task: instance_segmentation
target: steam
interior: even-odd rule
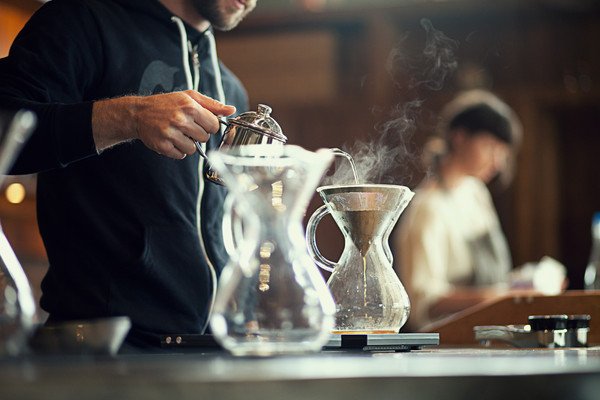
[[[429,20],[421,19],[421,25],[425,30],[427,35],[425,48],[423,52],[423,59],[425,68],[424,73],[425,80],[417,82],[413,82],[414,86],[424,85],[432,90],[438,91],[442,89],[446,78],[456,70],[458,65],[454,52],[458,46],[458,42],[445,36],[442,32],[435,29]]]
[[[367,141],[358,141],[350,148],[343,147],[352,157],[356,166],[358,183],[374,183],[405,184],[410,178],[405,170],[398,172],[400,167],[415,165],[417,159],[410,147],[413,135],[416,130],[424,101],[418,92],[424,89],[437,91],[442,89],[446,80],[456,69],[458,64],[455,57],[455,51],[458,46],[458,42],[446,36],[440,31],[435,29],[429,20],[423,18],[420,23],[426,33],[425,44],[421,53],[416,57],[410,57],[410,53],[404,46],[407,36],[403,38],[398,46],[392,50],[388,58],[387,69],[394,80],[394,84],[401,92],[406,93],[408,100],[392,108],[387,121],[376,127],[377,136]],[[336,165],[334,173],[326,179],[328,184],[342,185],[356,183],[350,164],[345,158],[336,157]]]

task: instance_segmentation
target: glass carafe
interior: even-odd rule
[[[29,282],[21,265],[0,225],[0,355],[18,355],[26,349],[26,342],[33,329],[36,315],[36,306]],[[19,111],[10,118],[2,118],[8,116],[0,113],[0,187],[4,181],[5,175],[34,129],[36,121],[35,115],[28,111]]]
[[[224,223],[234,227],[243,226],[241,237],[236,237],[236,250],[230,250],[230,259],[220,277],[210,325],[216,340],[234,355],[257,355],[261,356],[318,351],[328,340],[334,321],[335,305],[322,276],[306,250],[302,221],[308,202],[333,156],[329,150],[311,152],[297,146],[245,145],[208,153],[209,161],[229,189],[234,201],[233,209],[225,207]]]
[[[336,321],[333,333],[346,334],[374,334],[397,333],[407,320],[410,312],[410,303],[407,293],[394,270],[392,254],[389,245],[389,236],[400,215],[415,194],[407,187],[392,185],[345,185],[343,186],[325,186],[317,189],[325,204],[315,211],[308,223],[306,239],[309,251],[318,265],[332,273],[327,283],[336,303]],[[344,236],[345,246],[339,261],[335,263],[324,258],[317,248],[315,235],[317,226],[323,217],[330,213]]]
[[[24,351],[29,334],[33,328],[36,309],[34,300],[28,280],[0,225],[0,355],[17,355]]]

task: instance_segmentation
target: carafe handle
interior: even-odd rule
[[[223,204],[223,218],[222,233],[224,246],[227,253],[231,258],[236,254],[238,245],[243,239],[243,230],[241,218],[237,214],[234,209],[235,197],[228,193]]]
[[[383,247],[384,253],[388,260],[391,265],[393,265],[393,254],[390,247],[389,242],[389,238],[392,231],[395,225],[396,224],[390,224],[390,226],[383,237]]]
[[[316,243],[316,228],[324,216],[330,213],[330,212],[326,205],[322,205],[311,216],[307,224],[306,241],[308,252],[311,257],[318,266],[323,269],[331,273],[337,264],[329,260],[322,255],[319,250]]]

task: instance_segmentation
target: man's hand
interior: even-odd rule
[[[219,131],[219,122],[216,115],[228,116],[235,112],[235,107],[226,105],[192,90],[143,97],[130,96],[94,102],[92,118],[92,127],[96,147],[100,151],[119,143],[133,139],[139,139],[149,148],[160,154],[177,159],[183,159],[187,154],[192,154],[197,150],[193,141],[205,142],[209,139],[209,135]]]

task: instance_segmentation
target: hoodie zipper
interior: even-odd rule
[[[201,250],[209,268],[211,278],[212,288],[211,298],[208,310],[208,315],[201,332],[204,333],[209,323],[215,301],[217,286],[217,279],[215,267],[208,256],[202,232],[201,221],[202,198],[205,184],[203,177],[204,159],[203,157],[198,157],[199,161],[198,165],[199,183],[199,188],[196,206],[196,220],[197,228]],[[193,89],[197,91],[199,87],[200,79],[200,63],[198,51],[198,45],[191,46],[191,56],[193,67],[194,76],[193,77]],[[206,143],[201,143],[203,150],[206,151]]]
[[[198,46],[192,46],[187,37],[187,33],[183,21],[178,17],[172,16],[171,21],[175,23],[179,30],[181,47],[183,60],[182,60],[188,88],[197,91],[199,87],[200,79],[200,64],[198,52]],[[203,173],[204,161],[203,157],[198,157],[198,193],[196,203],[196,227],[199,239],[199,242],[202,254],[207,263],[211,279],[212,287],[211,300],[208,309],[208,313],[206,321],[201,330],[204,333],[209,323],[215,299],[217,284],[216,271],[208,255],[204,241],[201,226],[201,213],[202,199],[204,191],[204,184]],[[190,55],[191,57],[194,75],[193,78],[190,69]],[[201,143],[201,148],[205,151],[206,147],[206,143]]]
[[[198,50],[198,45],[194,45],[191,49],[191,55],[193,70],[193,90],[198,91],[199,86],[200,82],[200,62]]]

